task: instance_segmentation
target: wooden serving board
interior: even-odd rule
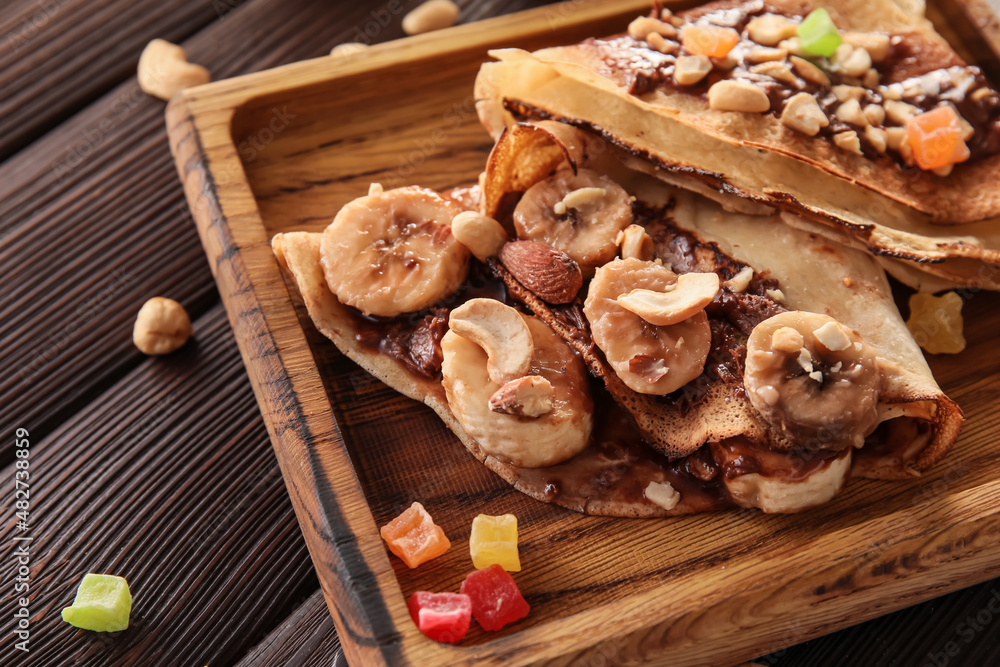
[[[176,163],[341,641],[353,665],[726,664],[751,658],[1000,575],[1000,417],[993,407],[1000,389],[1000,352],[993,339],[1000,322],[998,294],[975,294],[966,305],[968,348],[961,355],[931,359],[936,377],[969,416],[960,444],[946,461],[921,479],[905,482],[854,480],[836,500],[807,514],[784,516],[738,511],[661,520],[630,520],[584,516],[524,497],[474,460],[429,409],[395,393],[352,364],[315,331],[294,290],[286,285],[268,244],[275,232],[324,229],[341,205],[364,193],[372,180],[388,188],[413,183],[443,189],[475,181],[491,144],[473,112],[472,81],[489,48],[508,46],[535,48],[618,31],[649,4],[644,0],[605,3],[576,1],[373,47],[361,57],[303,62],[186,91],[171,102],[166,117]],[[518,515],[524,568],[516,577],[533,610],[528,618],[495,634],[474,629],[457,647],[424,639],[409,618],[404,600],[416,590],[454,591],[471,567],[466,538],[476,513]],[[385,550],[377,529],[416,499],[428,507],[454,543],[447,555],[412,571]],[[991,16],[980,2],[966,2],[969,12],[932,8],[944,34],[995,75],[996,20],[978,22],[985,39],[965,16]]]

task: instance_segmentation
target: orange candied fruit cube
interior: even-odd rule
[[[441,528],[435,524],[431,516],[419,502],[414,502],[408,509],[380,529],[381,536],[386,541],[391,552],[403,560],[411,569],[446,552],[452,546]]]
[[[718,26],[702,24],[691,24],[682,28],[680,35],[682,43],[687,52],[693,55],[704,55],[709,57],[724,58],[733,49],[740,39],[739,33],[735,29]]]
[[[915,162],[921,169],[931,170],[962,162],[969,158],[970,152],[962,137],[963,131],[960,117],[950,105],[944,105],[912,117],[906,124],[906,140],[912,150]]]

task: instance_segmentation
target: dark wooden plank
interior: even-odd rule
[[[239,662],[237,667],[284,667],[289,664],[304,667],[331,667],[340,646],[329,611],[321,590],[317,591],[310,597]]]
[[[30,462],[30,530],[17,535],[31,536],[31,641],[27,657],[15,650],[13,641],[0,642],[0,665],[131,664],[215,665],[235,661],[317,587],[315,575],[223,309],[219,305],[197,321],[198,338],[174,355],[144,362],[45,439],[32,439]],[[114,636],[78,631],[61,620],[59,610],[71,603],[77,584],[86,572],[112,573],[127,577],[134,599],[130,629]],[[14,466],[6,467],[0,485],[3,497],[13,498]],[[7,537],[0,546],[3,562],[11,564],[16,543]],[[15,607],[12,595],[0,600],[0,613],[11,619]],[[4,533],[15,532],[12,517]]]
[[[10,156],[133,74],[141,49],[151,38],[160,37],[173,41],[184,40],[244,0],[222,0],[199,2],[180,0],[57,0],[39,1],[18,0],[7,5],[0,20],[0,81],[0,160]]]

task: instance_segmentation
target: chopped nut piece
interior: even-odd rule
[[[804,341],[802,334],[792,327],[780,327],[773,332],[772,336],[771,347],[775,350],[791,354],[803,349]]]
[[[909,119],[919,114],[921,111],[918,107],[896,100],[887,100],[884,104],[887,118],[893,123],[899,125],[905,125]]]
[[[749,266],[745,266],[731,278],[722,284],[734,293],[741,293],[746,289],[752,279],[754,272],[753,268]]]
[[[934,174],[940,177],[946,177],[950,175],[954,168],[954,164],[950,164],[942,167],[939,167],[931,170]]]
[[[835,112],[836,117],[849,124],[861,127],[865,127],[868,123],[867,119],[862,110],[858,101],[853,98],[839,105]]]
[[[924,292],[917,292],[910,297],[910,306],[911,314],[906,324],[917,342],[923,349],[932,354],[956,354],[965,349],[966,343],[963,333],[963,318],[961,312],[963,300],[957,292],[948,292],[940,297]]]
[[[368,196],[376,196],[381,195],[384,191],[383,187],[380,183],[374,182],[370,184],[368,192]]]
[[[712,109],[728,111],[753,112],[764,112],[770,108],[770,101],[766,93],[762,88],[746,81],[734,80],[721,80],[712,85],[708,92],[709,104]]]
[[[840,34],[844,42],[854,47],[865,49],[873,62],[882,62],[887,58],[890,44],[890,39],[888,35],[882,33],[868,32],[845,31]]]
[[[840,351],[848,349],[852,343],[843,326],[834,321],[830,321],[813,331],[813,334],[819,343],[831,351]]]
[[[650,482],[644,490],[645,497],[650,501],[668,511],[674,509],[680,501],[681,497],[679,493],[670,483],[666,482],[661,483],[657,482]]]
[[[750,39],[759,44],[766,46],[774,46],[783,40],[792,38],[796,36],[798,23],[784,16],[773,14],[765,14],[751,20],[747,25],[747,32]]]
[[[677,58],[674,70],[674,78],[677,83],[681,85],[692,85],[703,79],[712,69],[712,63],[707,56],[699,55],[693,56],[681,56]]]
[[[833,138],[835,144],[842,149],[850,151],[860,155],[862,154],[860,143],[860,140],[856,132],[852,130],[838,133]]]
[[[152,297],[142,306],[137,315],[133,330],[133,342],[139,350],[148,355],[160,355],[167,354],[181,347],[189,339],[193,332],[189,316],[183,306],[175,300],[163,297]]]
[[[814,368],[812,361],[812,356],[810,351],[804,347],[801,347],[797,358],[797,362],[802,369],[807,373],[813,372]]]
[[[856,77],[861,77],[865,75],[872,66],[872,61],[870,56],[864,48],[856,48],[846,44],[841,44],[835,57],[835,63],[840,70],[849,76]],[[846,47],[846,51],[840,51]],[[843,59],[840,58],[843,53]]]
[[[852,99],[860,101],[865,94],[865,89],[857,86],[852,86],[839,84],[832,87],[832,92],[839,102],[844,102]]]
[[[781,303],[785,303],[785,296],[783,292],[779,289],[767,289],[765,292],[768,297],[775,301]]]
[[[558,215],[565,215],[569,209],[579,209],[596,203],[602,200],[606,194],[606,189],[597,187],[584,187],[568,192],[561,201],[556,203],[554,207],[554,212]]]
[[[897,83],[893,83],[888,86],[882,87],[881,92],[885,100],[893,100],[898,101],[902,99],[903,88],[901,84]]]
[[[335,57],[346,57],[360,53],[368,49],[371,45],[361,42],[346,42],[336,45],[330,52],[330,56]]]
[[[790,58],[792,65],[798,74],[807,80],[822,86],[826,87],[830,85],[829,77],[821,69],[811,62],[793,54]]]
[[[145,48],[139,58],[137,69],[138,83],[143,92],[167,101],[181,90],[208,83],[211,79],[209,71],[204,67],[187,61],[185,50],[181,47],[161,39],[153,39]]]
[[[627,259],[632,258],[647,261],[652,260],[654,253],[654,247],[652,238],[647,234],[644,228],[639,225],[631,224],[619,233],[616,239],[616,243],[620,246],[622,259]]]
[[[451,224],[452,233],[457,241],[466,247],[481,261],[485,262],[488,258],[497,256],[508,239],[507,234],[502,225],[494,219],[474,211],[464,211],[453,218]]]
[[[527,374],[534,354],[534,346],[530,331],[523,317],[517,310],[494,299],[484,298],[473,298],[450,312],[449,327],[456,334],[479,345],[488,354],[487,369],[491,381],[503,385]]]
[[[416,35],[446,28],[455,25],[459,12],[458,6],[450,0],[428,0],[412,10],[403,17],[401,27],[406,35]]]
[[[877,126],[881,125],[884,121],[885,117],[885,110],[880,104],[870,104],[863,109],[865,117],[869,124]]]
[[[821,128],[829,125],[829,120],[819,106],[814,96],[804,92],[791,97],[786,103],[781,115],[781,122],[793,129],[811,136],[815,136]]]
[[[738,58],[732,53],[730,53],[725,56],[720,58],[714,56],[710,59],[714,67],[723,70],[733,70],[740,62]]]
[[[885,153],[887,146],[887,136],[885,130],[872,126],[867,126],[864,131],[866,140],[880,153]]]
[[[798,80],[788,67],[783,62],[766,62],[749,67],[749,71],[756,74],[762,74],[792,85],[798,85]]]
[[[844,278],[843,276],[842,283],[843,283],[845,287],[849,288],[853,287],[854,283],[853,279],[849,276],[845,276]]]
[[[758,63],[776,61],[782,61],[789,53],[785,50],[780,48],[764,47],[757,47],[749,50],[746,55],[746,61],[753,63]]]
[[[902,127],[890,127],[886,129],[886,141],[888,148],[899,151],[906,138],[906,130]]]
[[[871,67],[863,76],[862,83],[867,87],[874,90],[879,86],[880,76],[877,70]]]
[[[635,289],[618,297],[616,302],[624,308],[638,315],[651,324],[658,326],[668,326],[686,320],[702,310],[708,305],[719,291],[720,285],[719,276],[715,273],[686,273],[678,276],[676,283],[671,291],[661,292],[645,289]]]
[[[649,34],[654,33],[664,37],[677,37],[677,30],[673,25],[664,21],[654,18],[646,16],[640,16],[633,20],[628,27],[628,33],[631,38],[638,40],[645,40]]]
[[[983,87],[974,91],[970,96],[971,99],[976,102],[979,102],[990,95],[992,91],[988,87]]]
[[[524,417],[536,418],[548,413],[552,410],[552,399],[554,395],[554,388],[548,379],[537,375],[529,375],[511,381],[501,386],[489,399],[489,407],[494,412]]]
[[[646,36],[646,40],[650,45],[653,48],[661,53],[668,54],[672,54],[679,50],[679,44],[673,41],[668,41],[660,34],[653,32]]]
[[[779,42],[778,47],[787,51],[791,55],[800,57],[808,55],[802,47],[800,39],[797,37],[793,37]]]

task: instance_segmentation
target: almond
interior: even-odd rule
[[[572,302],[582,286],[583,278],[578,264],[564,252],[546,244],[530,241],[513,241],[504,245],[499,254],[500,262],[524,287],[545,301],[552,304],[560,304]]]

